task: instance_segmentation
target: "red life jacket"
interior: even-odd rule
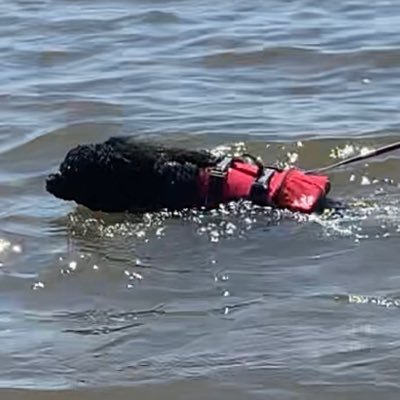
[[[330,190],[330,185],[328,177],[323,175],[308,174],[296,168],[281,170],[269,167],[265,167],[239,159],[224,159],[225,167],[217,169],[202,169],[199,175],[199,187],[203,205],[214,206],[221,203],[243,199],[252,201],[256,204],[263,206],[270,206],[278,208],[283,208],[304,213],[310,213],[316,210],[320,202]],[[216,178],[219,189],[218,195],[213,194],[211,188]]]

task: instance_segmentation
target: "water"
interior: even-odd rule
[[[233,204],[211,213],[157,214],[144,216],[96,215],[83,208],[54,199],[44,191],[44,179],[73,145],[105,139],[115,134],[130,134],[193,147],[247,149],[269,162],[293,163],[311,169],[398,139],[400,123],[399,3],[381,0],[368,4],[360,1],[222,1],[17,1],[3,0],[0,5],[1,88],[0,135],[0,392],[3,399],[122,398],[267,399],[398,399],[400,276],[397,261],[400,226],[399,178],[400,166],[397,153],[331,173],[333,195],[353,204],[342,216],[303,216]]]

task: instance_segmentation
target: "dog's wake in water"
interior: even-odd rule
[[[264,230],[274,226],[289,224],[304,225],[315,225],[314,234],[327,238],[346,238],[358,242],[362,240],[383,238],[397,235],[400,231],[400,201],[394,196],[372,196],[348,201],[349,207],[340,211],[328,210],[322,214],[305,214],[266,207],[261,207],[245,201],[227,203],[212,210],[200,210],[187,209],[180,211],[163,211],[138,215],[120,214],[113,216],[108,214],[96,213],[80,208],[68,214],[68,225],[72,236],[116,237],[131,237],[140,240],[148,240],[165,236],[168,230],[168,226],[171,221],[180,221],[184,224],[190,223],[197,234],[207,236],[212,243],[224,238],[245,238],[249,231],[260,228]]]
[[[388,195],[384,196],[373,196],[362,198],[348,202],[349,207],[339,213],[332,213],[328,212],[322,215],[311,215],[308,220],[319,224],[327,237],[346,237],[352,239],[356,242],[368,239],[377,239],[392,236],[396,236],[400,231],[400,203],[397,197]]]

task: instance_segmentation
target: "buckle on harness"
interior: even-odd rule
[[[233,160],[231,157],[226,156],[220,161],[211,169],[209,175],[215,177],[220,178],[225,177],[230,166]]]
[[[210,202],[218,202],[222,200],[223,194],[223,184],[225,180],[228,170],[233,160],[233,158],[227,156],[223,156],[225,157],[215,165],[209,172],[209,178],[207,198],[206,198],[205,203],[206,207]]]
[[[262,205],[270,205],[270,202],[268,201],[268,197],[269,181],[271,177],[276,171],[274,168],[263,167],[262,172],[258,179],[252,184],[250,191],[250,198],[254,203]]]

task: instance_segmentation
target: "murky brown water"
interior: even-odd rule
[[[44,191],[44,179],[73,145],[128,133],[196,147],[244,147],[268,161],[283,161],[311,168],[399,139],[400,131],[400,3],[379,0],[369,4],[357,0],[330,2],[300,0],[240,2],[182,1],[3,1],[0,5],[0,103],[0,395],[2,399],[124,399],[138,397],[173,399],[358,399],[398,399],[400,273],[397,257],[400,226],[400,163],[396,154],[332,173],[333,194],[353,204],[341,217],[305,217],[282,212],[234,206],[207,214],[125,216],[93,214],[82,208],[54,199]]]

